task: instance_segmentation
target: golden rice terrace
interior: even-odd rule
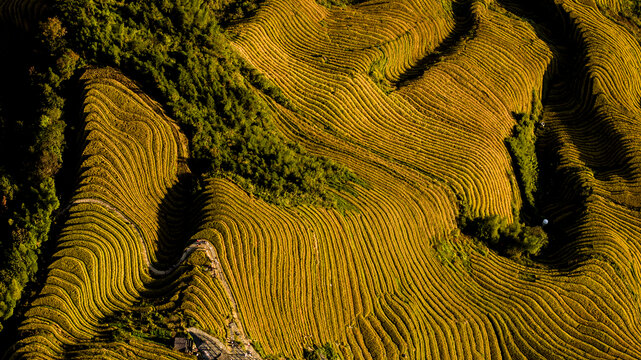
[[[641,359],[641,3],[637,0],[249,0],[118,1],[114,0],[0,0],[1,61],[0,82],[0,353],[6,359],[558,359]]]

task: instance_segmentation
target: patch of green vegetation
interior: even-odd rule
[[[449,235],[449,237],[443,238],[435,243],[434,248],[437,257],[442,264],[456,270],[462,268],[469,273],[471,270],[471,265],[470,254],[478,248],[475,244],[460,237],[460,233],[459,229],[454,229]],[[479,251],[480,254],[485,255],[482,251]]]
[[[130,337],[137,337],[163,344],[170,345],[174,336],[180,333],[186,333],[186,328],[190,326],[189,324],[193,319],[184,317],[182,313],[177,311],[174,300],[164,298],[154,299],[153,303],[148,300],[143,299],[140,303],[129,310],[116,313],[109,317],[106,321],[112,328],[112,335],[115,340],[125,340]]]
[[[333,348],[329,343],[321,346],[315,345],[311,348],[303,350],[303,355],[304,359],[309,360],[340,360],[341,358],[337,352]]]
[[[391,93],[394,90],[390,82],[386,78],[384,70],[387,63],[387,59],[383,56],[382,56],[377,59],[373,61],[368,72],[368,74],[372,80],[381,90],[387,94]]]
[[[41,42],[18,44],[13,38],[16,34],[0,34],[12,39],[3,43],[0,49],[4,53],[13,55],[3,60],[3,68],[12,85],[0,90],[0,153],[12,155],[0,157],[0,250],[0,331],[3,327],[2,323],[11,317],[29,282],[34,280],[38,267],[38,260],[42,245],[47,241],[52,222],[52,214],[59,206],[54,178],[61,166],[65,131],[64,111],[65,103],[63,94],[66,90],[65,84],[73,75],[78,58],[72,52],[60,51],[56,46],[65,31],[59,22],[49,21],[42,25]],[[21,57],[25,54],[36,54],[37,58]],[[31,64],[27,77],[26,64]]]
[[[452,14],[453,12],[453,5],[454,1],[448,0],[442,0],[440,1],[444,11],[448,14]]]
[[[191,253],[191,254],[187,259],[184,264],[187,265],[203,267],[207,267],[211,265],[211,261],[210,259],[203,250],[198,250]]]
[[[531,227],[517,221],[513,222],[509,222],[507,218],[496,215],[472,218],[468,211],[462,210],[458,220],[459,225],[463,232],[484,243],[501,254],[516,259],[527,258],[538,255],[543,248],[548,245],[548,237],[544,230],[539,226]]]
[[[66,29],[65,46],[78,54],[86,63],[101,66],[109,65],[120,68],[129,76],[137,80],[169,109],[172,115],[186,132],[190,141],[192,169],[206,176],[228,176],[248,191],[269,201],[282,204],[313,203],[328,206],[338,205],[329,189],[343,189],[356,178],[345,168],[327,159],[310,155],[300,146],[285,139],[273,124],[273,115],[266,104],[255,92],[260,91],[285,106],[290,105],[279,89],[239,57],[232,48],[218,22],[228,20],[207,1],[201,0],[120,2],[116,1],[67,0],[55,3],[54,10]]]
[[[535,274],[527,272],[519,271],[518,275],[517,275],[519,279],[531,282],[535,282],[538,280],[538,276]]]
[[[621,3],[621,8],[622,8],[621,12],[629,16],[632,16],[641,17],[641,0],[622,0]]]
[[[176,326],[170,322],[160,313],[153,311],[140,312],[136,313],[130,311],[117,314],[110,319],[109,324],[114,327],[113,337],[117,340],[124,340],[131,336],[142,338],[165,344],[170,344],[172,338],[176,331]]]
[[[512,157],[518,179],[521,186],[521,189],[527,203],[531,208],[535,208],[535,198],[539,178],[538,171],[538,163],[535,144],[536,143],[535,126],[540,120],[542,109],[542,104],[535,95],[530,114],[518,114],[516,117],[517,123],[514,127],[512,136],[505,140],[507,147]]]
[[[218,22],[222,25],[232,24],[248,18],[254,14],[263,0],[218,0],[221,9],[217,15]]]
[[[451,243],[447,241],[441,241],[436,244],[435,249],[436,250],[438,259],[445,265],[451,266],[453,263],[455,258],[457,258],[457,253]]]

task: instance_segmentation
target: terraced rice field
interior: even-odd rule
[[[439,2],[407,2],[365,3],[343,9],[328,10],[310,1],[268,1],[253,19],[234,28],[236,49],[281,87],[299,111],[295,113],[274,105],[282,130],[312,150],[346,164],[370,185],[355,197],[345,196],[358,210],[347,214],[308,208],[282,210],[243,196],[237,187],[225,181],[211,182],[208,226],[234,287],[250,338],[257,339],[269,352],[301,356],[302,345],[333,343],[346,358],[635,358],[639,356],[637,273],[638,206],[635,202],[639,114],[638,45],[619,25],[601,15],[596,7],[566,0],[558,7],[567,19],[568,40],[584,51],[578,85],[557,97],[567,102],[545,106],[546,139],[554,139],[559,157],[555,172],[580,165],[596,173],[592,179],[570,184],[556,183],[560,188],[546,210],[561,222],[567,207],[563,192],[581,192],[581,186],[595,187],[585,209],[571,209],[584,217],[565,224],[563,244],[544,266],[533,269],[476,249],[464,240],[454,240],[459,258],[453,267],[443,266],[434,248],[455,227],[456,197],[464,198],[478,214],[510,214],[510,203],[521,202],[504,142],[514,123],[511,113],[528,111],[533,92],[541,97],[543,84],[562,60],[559,48],[511,10],[514,4],[494,2],[468,2],[459,6],[469,6],[469,19],[451,18]],[[457,22],[468,22],[468,29],[436,62],[427,65],[423,73],[388,93],[368,77],[369,64],[386,58],[383,74],[392,85],[458,27]],[[603,181],[596,176],[606,164],[614,169],[602,171]],[[599,193],[598,189],[609,185],[611,190]]]
[[[186,170],[179,160],[186,155],[185,142],[178,130],[162,113],[157,105],[144,95],[128,80],[115,71],[107,69],[87,71],[82,79],[85,86],[83,110],[85,143],[76,194],[63,217],[67,218],[59,239],[54,259],[48,270],[47,279],[38,299],[34,301],[20,330],[27,336],[20,342],[16,355],[29,358],[110,355],[118,358],[133,353],[149,359],[170,351],[153,343],[138,344],[108,343],[109,325],[104,320],[116,311],[133,307],[145,293],[149,293],[156,272],[150,264],[155,263],[160,252],[159,243],[177,235],[164,225],[171,225],[175,231],[180,227],[171,217],[181,206],[180,199],[175,199],[177,176]],[[87,341],[97,341],[88,347]],[[167,215],[159,220],[161,214]]]
[[[113,70],[90,70],[84,77],[85,147],[77,192],[72,201],[45,284],[20,327],[23,338],[15,347],[15,358],[120,357],[135,358],[189,358],[149,341],[111,341],[106,318],[147,298],[179,294],[179,310],[193,320],[196,331],[204,331],[223,341],[237,340],[257,357],[248,343],[277,358],[302,358],[305,349],[328,343],[345,359],[641,359],[641,80],[641,46],[631,33],[600,9],[620,9],[619,1],[549,1],[554,16],[518,1],[466,1],[408,0],[370,1],[351,6],[326,8],[311,0],[265,0],[254,15],[228,29],[234,49],[280,88],[293,106],[287,109],[266,97],[282,134],[312,152],[347,166],[364,183],[351,192],[336,192],[350,207],[343,211],[310,206],[280,207],[251,196],[229,179],[209,178],[197,199],[189,203],[181,195],[179,177],[187,173],[185,141],[169,118],[131,82]],[[542,212],[550,220],[551,246],[533,265],[519,264],[458,233],[456,218],[464,201],[476,216],[501,215],[511,219],[523,202],[506,142],[515,124],[514,113],[531,112],[532,98],[543,99],[543,123],[540,129]],[[205,251],[210,273],[197,266],[173,266],[201,254]],[[198,212],[191,229],[179,215],[188,208]],[[203,246],[188,248],[188,241],[204,241]]]

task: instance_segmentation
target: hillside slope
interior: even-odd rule
[[[105,355],[116,353],[135,345],[110,342],[108,318],[118,311],[132,308],[146,294],[160,285],[154,282],[148,267],[154,262],[162,242],[175,247],[181,227],[180,217],[176,217],[182,206],[177,187],[179,174],[187,171],[179,161],[186,156],[185,142],[174,124],[168,122],[155,103],[139,93],[131,82],[113,70],[90,70],[82,77],[85,87],[83,110],[85,145],[77,190],[63,216],[68,217],[61,232],[53,262],[47,270],[47,279],[38,297],[32,304],[20,329],[25,335],[15,353],[28,358],[44,356],[66,358],[99,349]],[[154,358],[167,350],[149,343],[139,355]],[[90,340],[100,342],[95,347],[79,346]]]
[[[252,15],[225,28],[232,49],[274,84],[288,101],[287,105],[249,86],[267,105],[278,132],[313,156],[325,157],[355,174],[348,187],[326,189],[342,206],[329,208],[307,203],[290,207],[250,194],[231,177],[205,177],[190,192],[187,141],[170,118],[130,80],[113,68],[90,69],[82,76],[84,147],[76,194],[71,198],[46,280],[19,327],[20,339],[11,350],[10,358],[190,358],[170,349],[173,334],[208,332],[223,351],[265,358],[313,358],[310,352],[327,343],[342,359],[641,359],[641,136],[641,41],[623,20],[610,14],[624,9],[624,2],[560,0],[530,4],[524,1],[475,0],[471,1],[409,0],[370,1],[328,8],[312,0],[264,0]],[[508,256],[460,230],[462,212],[475,219],[493,215],[538,226],[545,217],[551,244],[537,256]],[[506,141],[523,118],[536,118],[533,133],[538,164],[536,203],[528,209],[516,159]]]
[[[405,2],[368,3],[329,11],[310,1],[268,1],[252,20],[234,27],[236,49],[282,89],[300,111],[296,114],[276,106],[281,128],[309,148],[344,163],[371,186],[351,201],[359,211],[343,215],[302,208],[286,215],[249,200],[230,195],[229,185],[212,184],[213,204],[230,203],[211,218],[216,238],[228,259],[230,276],[235,277],[250,334],[271,351],[300,356],[300,344],[333,342],[347,358],[563,358],[634,358],[639,357],[636,247],[638,236],[638,209],[633,202],[614,205],[622,192],[632,201],[640,180],[635,177],[638,116],[638,43],[621,35],[624,30],[601,15],[595,7],[569,1],[558,6],[568,16],[567,29],[578,49],[586,49],[585,77],[572,92],[579,102],[600,110],[592,122],[615,128],[609,140],[584,138],[591,133],[604,134],[604,130],[578,127],[572,139],[582,147],[575,156],[601,158],[621,174],[609,182],[617,187],[606,193],[596,194],[585,200],[548,201],[546,211],[563,229],[560,248],[542,267],[528,267],[479,250],[460,239],[448,239],[458,207],[455,198],[463,198],[477,213],[511,215],[510,204],[522,202],[510,174],[514,173],[504,142],[514,123],[511,113],[529,111],[532,93],[541,94],[543,82],[563,59],[552,43],[539,37],[535,28],[509,11],[513,4],[469,2],[471,20],[449,19],[439,2],[418,4]],[[472,22],[470,30],[421,75],[386,94],[368,75],[380,57],[387,61],[381,72],[391,84],[442,40],[457,20]],[[558,122],[552,104],[544,110],[545,138],[558,139],[582,114]],[[554,192],[569,197],[581,189],[566,179]],[[553,172],[563,172],[568,165],[564,148],[551,150],[560,157]],[[589,89],[601,72],[611,96]],[[443,266],[443,241],[453,248],[453,267]],[[581,216],[573,223],[561,221],[565,211]],[[610,64],[611,58],[598,56],[616,49],[618,65]],[[618,37],[603,38],[602,29],[611,29]],[[617,108],[622,117],[605,113],[607,108]],[[565,207],[569,202],[586,206],[581,210]],[[432,15],[423,17],[412,5]],[[599,31],[586,28],[597,21]],[[563,147],[573,144],[562,138]]]

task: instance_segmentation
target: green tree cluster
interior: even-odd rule
[[[495,250],[502,254],[516,258],[535,256],[548,244],[548,237],[544,230],[539,226],[531,227],[517,221],[511,222],[506,218],[501,216],[495,215],[473,218],[463,212],[459,220],[459,224],[463,232],[478,240],[482,241]]]
[[[11,317],[17,304],[23,296],[24,289],[34,278],[38,268],[38,260],[42,244],[47,240],[52,222],[52,214],[59,206],[54,178],[62,164],[65,122],[63,118],[64,100],[62,95],[63,83],[71,78],[78,64],[79,57],[64,47],[65,28],[55,19],[50,19],[42,23],[38,50],[41,62],[31,69],[30,84],[13,95],[5,95],[4,101],[12,101],[6,112],[0,111],[0,144],[3,154],[13,154],[3,157],[0,167],[0,252],[0,330],[4,321]],[[11,96],[25,96],[36,99],[32,102],[13,98]]]

